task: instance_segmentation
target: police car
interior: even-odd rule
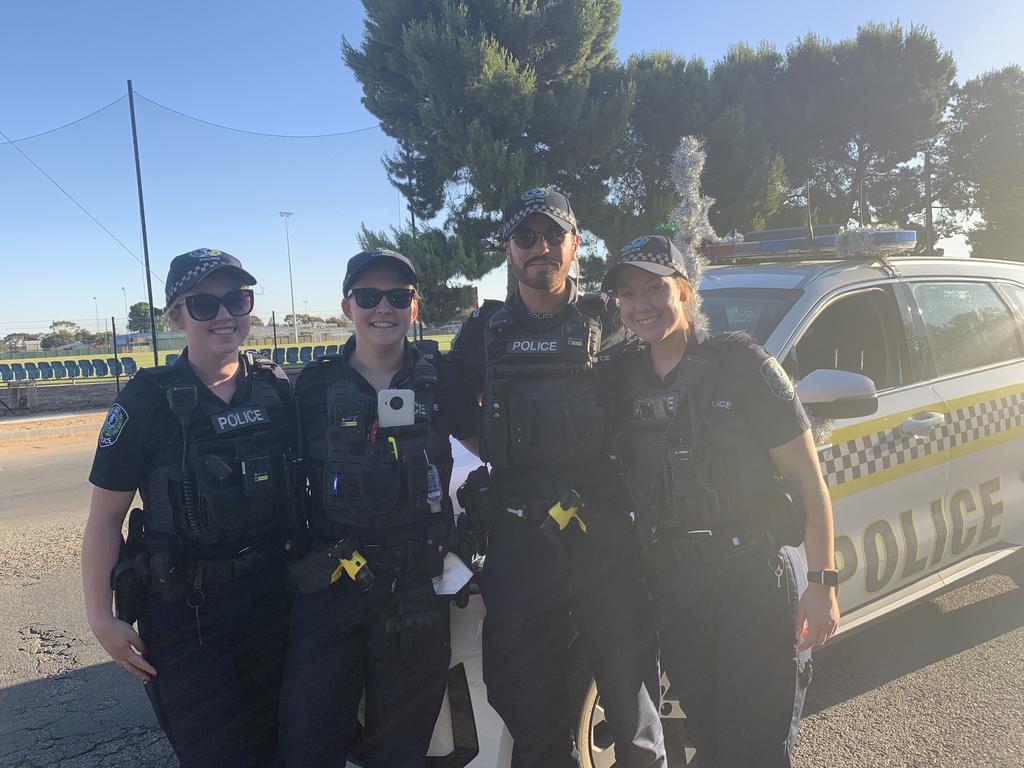
[[[843,634],[973,574],[1016,551],[1024,540],[1024,283],[1024,264],[992,260],[878,256],[914,247],[913,232],[879,231],[861,237],[861,250],[841,259],[842,235],[834,229],[811,236],[791,231],[756,233],[742,241],[713,247],[699,287],[712,332],[744,330],[774,353],[792,379],[814,423],[820,462],[833,502]],[[512,766],[514,747],[499,718],[487,704],[478,650],[483,607],[475,597],[468,609],[453,611],[453,663],[448,695],[434,736],[432,766]],[[584,766],[613,766],[614,753],[593,684],[582,674],[576,695],[579,708],[578,742]],[[674,764],[686,764],[685,719],[669,688],[662,710]],[[463,451],[455,468],[458,479],[476,464]]]

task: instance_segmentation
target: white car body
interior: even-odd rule
[[[1016,551],[1024,540],[1024,265],[1009,262],[899,257],[888,262],[791,261],[710,267],[700,286],[713,331],[746,330],[773,352],[798,382],[811,372],[807,366],[856,372],[871,377],[877,387],[877,413],[836,420],[818,451],[833,503],[843,632],[847,632],[962,579]],[[432,741],[430,764],[439,768],[507,768],[512,762],[512,739],[488,704],[481,674],[480,639],[484,611],[478,595],[468,609],[452,611],[453,673],[457,703],[447,698]],[[580,732],[584,765],[612,765],[612,750],[601,751],[592,738],[594,697],[592,689],[581,705]],[[454,489],[478,461],[457,445]],[[950,351],[967,335],[974,346],[965,346],[962,371]],[[683,717],[677,706],[668,701],[664,710],[669,717]],[[947,324],[933,322],[954,311]]]

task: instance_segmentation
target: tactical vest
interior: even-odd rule
[[[174,537],[184,554],[203,546],[254,541],[274,527],[287,524],[286,458],[291,443],[288,416],[274,383],[274,366],[269,360],[246,353],[249,360],[249,396],[244,404],[225,404],[210,398],[198,398],[194,384],[185,385],[180,370],[166,366],[142,371],[136,376],[151,380],[167,394],[169,404],[175,396],[195,405],[181,416],[185,453],[167,454],[167,462],[149,469],[142,482],[141,492],[144,502],[144,526],[147,537]]]
[[[777,508],[792,502],[769,454],[752,436],[715,425],[707,392],[709,372],[724,356],[737,334],[723,334],[709,339],[683,357],[676,382],[651,390],[639,359],[629,374],[627,392],[631,409],[626,424],[624,454],[628,489],[643,523],[677,531],[713,530],[771,531],[780,543],[789,543],[795,534],[781,530],[780,523],[793,517],[792,510]]]
[[[564,321],[547,331],[538,332],[527,327],[505,305],[491,317],[485,328],[486,366],[481,430],[482,458],[499,471],[508,468],[560,473],[567,469],[593,468],[604,453],[606,413],[600,400],[595,365],[601,349],[601,318],[605,305],[603,296],[587,297],[567,307]]]
[[[439,436],[432,422],[438,377],[435,367],[423,356],[414,365],[412,388],[415,394],[415,424],[396,427],[374,427],[378,417],[376,397],[365,394],[344,370],[345,362],[340,356],[323,359],[319,364],[332,366],[331,382],[326,389],[326,412],[328,423],[322,439],[309,446],[313,472],[320,461],[321,507],[311,515],[312,527],[324,536],[344,535],[347,528],[374,529],[398,528],[425,521],[431,513],[427,495],[430,465],[434,466],[443,479],[449,460],[446,436]],[[446,489],[442,488],[442,496],[447,504]]]

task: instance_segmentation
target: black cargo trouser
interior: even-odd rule
[[[661,659],[672,689],[679,697],[687,718],[687,732],[696,748],[700,768],[789,768],[805,692],[798,680],[801,661],[810,656],[796,653],[795,619],[798,608],[797,574],[804,568],[796,549],[783,548],[782,573],[777,576],[767,553],[758,551],[718,562],[703,562],[696,544],[664,540],[652,545],[654,607],[661,646]]]
[[[616,766],[666,766],[659,712],[660,684],[656,640],[647,589],[639,573],[629,521],[598,521],[589,515],[587,535],[569,530],[562,547],[552,544],[540,532],[536,522],[508,518],[490,535],[486,563],[480,582],[486,609],[483,631],[483,671],[489,702],[503,719],[514,740],[518,768],[574,768],[577,764],[573,734],[579,713],[578,701],[571,701],[572,671],[578,667],[572,655],[582,653],[588,658],[615,743]]]
[[[184,597],[168,602],[151,590],[139,626],[140,634],[149,647],[147,658],[158,673],[145,687],[157,717],[183,768],[265,767],[278,765],[277,731],[279,692],[287,642],[291,596],[285,588],[282,555],[280,566],[270,566],[255,574],[227,582],[204,582],[198,615]]]
[[[365,713],[361,751],[369,768],[422,768],[444,695],[450,659],[449,598],[437,597],[442,622],[436,646],[410,666],[400,659],[385,632],[385,622],[398,600],[392,589],[395,581],[373,563],[378,578],[368,592],[346,577],[317,593],[296,595],[281,703],[281,750],[288,768],[332,768],[345,765],[360,733],[359,704],[365,690]]]

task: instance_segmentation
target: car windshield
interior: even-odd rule
[[[749,288],[723,288],[719,289],[702,290],[703,310],[709,319],[711,334],[743,330],[759,343],[764,343],[785,313],[802,293],[799,289]]]

